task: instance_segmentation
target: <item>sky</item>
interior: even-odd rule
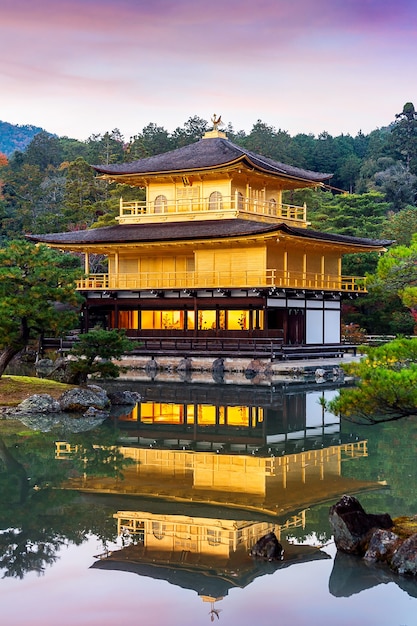
[[[390,124],[406,102],[417,102],[417,0],[209,0],[0,0],[0,120],[14,124],[33,124],[53,133],[82,140],[118,128],[127,141],[152,122],[172,133],[194,115],[210,121],[215,113],[235,130],[249,132],[257,120],[291,134],[328,132],[332,135],[366,133]]]

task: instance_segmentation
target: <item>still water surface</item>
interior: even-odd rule
[[[358,559],[336,554],[328,522],[328,508],[345,493],[355,493],[368,512],[389,512],[393,517],[417,513],[417,475],[416,471],[417,421],[413,418],[369,428],[341,421],[321,409],[318,398],[334,396],[337,390],[317,385],[300,388],[145,382],[118,385],[140,391],[144,400],[129,414],[116,415],[96,430],[79,433],[57,430],[35,433],[24,424],[19,434],[4,436],[0,452],[0,587],[1,624],[5,626],[111,626],[118,624],[182,626],[216,623],[234,626],[293,624],[413,626],[417,623],[417,580],[393,576],[385,568],[366,566]],[[283,562],[267,563],[252,560],[247,552],[257,539],[273,529],[285,547]]]

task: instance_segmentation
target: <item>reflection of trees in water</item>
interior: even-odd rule
[[[384,423],[372,426],[354,427],[360,439],[365,436],[368,440],[368,456],[362,460],[352,459],[344,468],[344,475],[354,478],[359,478],[365,476],[370,480],[386,481],[389,489],[367,494],[361,495],[361,504],[368,510],[387,511],[394,517],[400,515],[414,515],[417,508],[417,485],[415,468],[417,443],[417,421],[415,416],[410,416],[399,421]]]
[[[64,545],[71,543],[78,545],[84,542],[89,534],[97,535],[104,545],[115,538],[113,523],[108,511],[84,504],[76,492],[57,489],[68,476],[75,476],[82,472],[92,476],[108,476],[122,478],[126,461],[115,446],[117,433],[105,428],[87,433],[66,435],[66,440],[70,442],[75,451],[67,461],[55,460],[55,449],[56,433],[31,433],[0,438],[0,566],[4,577],[23,577],[27,572],[34,571],[40,574],[57,559],[57,552]]]

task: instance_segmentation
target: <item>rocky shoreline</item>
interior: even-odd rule
[[[1,407],[1,416],[6,419],[16,419],[32,429],[47,432],[58,426],[73,432],[82,432],[97,427],[111,415],[119,415],[129,413],[141,398],[139,393],[128,391],[118,391],[110,393],[97,385],[89,385],[85,387],[75,387],[62,393],[57,399],[48,394],[35,394],[24,400],[15,407]]]
[[[344,495],[337,503],[330,508],[329,519],[337,549],[344,553],[361,557],[366,564],[384,564],[397,574],[415,576],[417,575],[417,516],[392,519],[388,513],[378,514],[366,513],[362,506],[354,496]]]

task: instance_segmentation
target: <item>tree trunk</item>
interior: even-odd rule
[[[29,328],[27,322],[27,317],[22,317],[20,324],[20,331],[18,336],[16,336],[13,342],[5,347],[0,353],[0,378],[1,378],[7,366],[16,355],[28,345],[30,334]]]
[[[0,378],[1,378],[6,368],[10,362],[21,350],[22,346],[16,347],[18,346],[8,346],[0,352]]]

